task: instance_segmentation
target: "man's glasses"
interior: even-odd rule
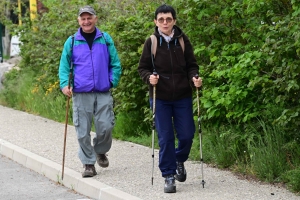
[[[164,23],[165,20],[167,23],[171,23],[173,20],[173,18],[169,17],[165,18],[167,19],[161,18],[160,17],[157,21],[161,24]]]

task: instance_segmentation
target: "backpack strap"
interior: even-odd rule
[[[73,81],[73,63],[72,56],[73,58],[73,53],[74,39],[75,41],[74,37],[76,36],[72,35],[71,38],[71,46],[70,50],[71,54],[70,59],[70,69],[68,83],[68,88],[70,89],[71,86]]]
[[[153,70],[153,72],[156,72],[154,63],[154,59],[156,54],[157,44],[157,39],[155,35],[152,35],[150,36],[151,40],[151,55]]]
[[[153,58],[155,58],[157,46],[157,39],[155,35],[152,35],[150,36],[151,40],[151,51]]]
[[[70,72],[74,72],[72,71],[73,69],[73,60],[72,62],[73,50],[74,42],[75,38],[74,40],[74,35],[70,36],[72,37],[71,40],[72,38],[71,47],[71,54],[70,63],[71,61],[70,66]]]
[[[185,50],[185,46],[184,42],[183,37],[180,37],[179,40],[180,45],[183,51],[183,54]]]
[[[103,37],[107,46],[111,45],[110,44],[108,41],[107,37],[106,33],[107,34],[106,32],[102,32]]]

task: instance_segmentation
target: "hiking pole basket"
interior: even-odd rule
[[[199,135],[200,151],[200,157],[201,167],[202,181],[201,183],[204,189],[205,180],[204,182],[203,162],[202,145],[202,131],[200,119],[200,112],[199,95],[199,89],[200,88],[196,87],[197,102],[198,116],[198,129]],[[197,75],[195,75],[195,77],[197,80],[199,76]]]

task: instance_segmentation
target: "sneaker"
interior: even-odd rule
[[[176,187],[174,175],[169,175],[165,177],[164,193],[176,193]]]
[[[105,168],[109,166],[109,162],[107,156],[104,154],[97,154],[97,162],[99,166]]]
[[[84,165],[85,169],[83,173],[82,172],[82,176],[83,178],[88,177],[92,177],[96,175],[97,175],[97,173],[95,169],[94,165]]]
[[[182,182],[184,182],[186,180],[187,174],[185,169],[184,164],[183,162],[177,162],[177,166],[176,173],[175,177],[177,181]]]

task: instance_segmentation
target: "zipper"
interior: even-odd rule
[[[174,53],[178,63],[179,63],[179,59],[176,53],[176,47],[175,45],[174,52]],[[180,70],[184,73],[186,74],[188,72],[184,70],[187,68],[183,69],[185,68],[183,68],[179,65]]]
[[[169,42],[168,44],[168,49],[170,53],[171,66],[172,76],[173,87],[172,90],[173,90],[172,95],[172,101],[174,98],[175,89],[174,76],[174,70],[173,69],[174,65],[173,67],[172,53],[170,49]]]
[[[94,68],[93,57],[92,53],[92,49],[91,47],[90,52],[91,60],[93,72],[93,78],[94,86],[94,90],[96,88],[95,85],[95,81]],[[93,89],[92,92],[94,91]],[[92,46],[93,46],[93,45],[92,44]]]

